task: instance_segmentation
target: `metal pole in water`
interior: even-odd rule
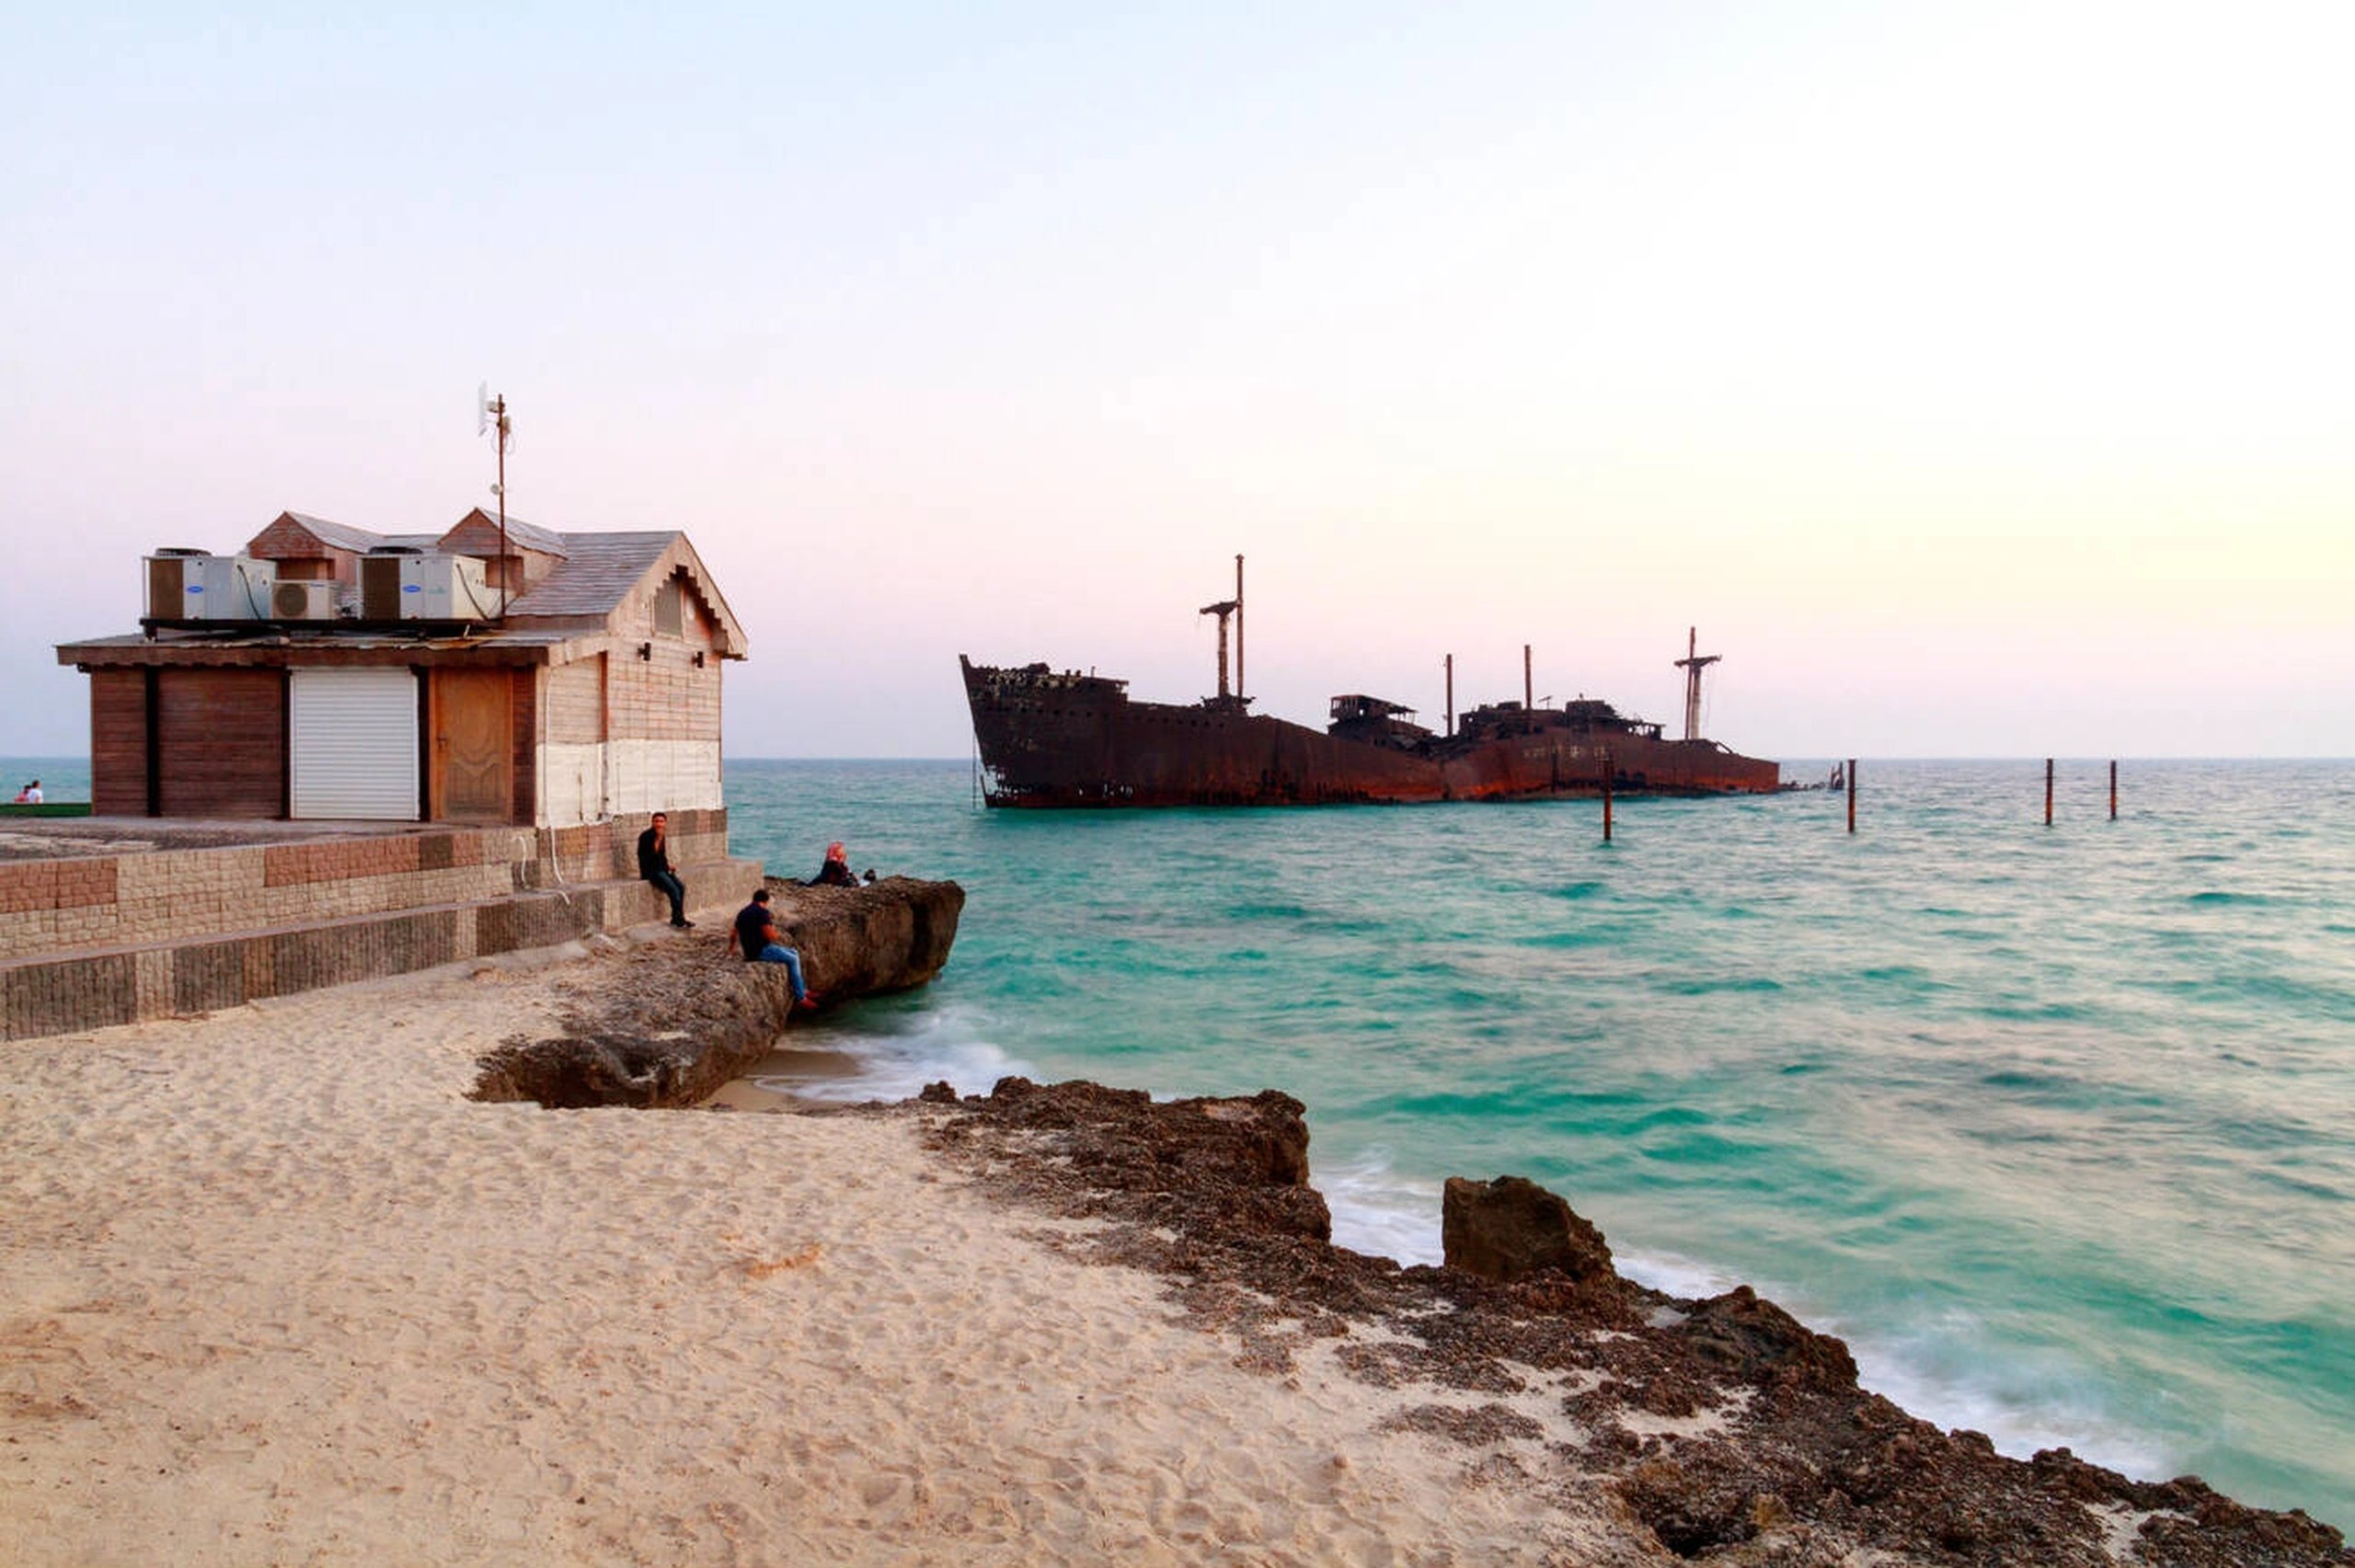
[[[2054,761],[2049,757],[2046,761],[2045,776],[2044,823],[2048,828],[2052,824],[2053,812]]]
[[[1845,777],[1847,832],[1852,835],[1855,832],[1856,805],[1856,760],[1849,757],[1846,761]]]
[[[2109,819],[2115,821],[2118,817],[2118,762],[2112,759],[2109,763]]]
[[[1613,838],[1613,762],[1607,750],[1603,753],[1602,779],[1603,841],[1608,843]]]

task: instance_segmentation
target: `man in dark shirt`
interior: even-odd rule
[[[796,949],[784,944],[771,912],[769,890],[764,887],[754,891],[749,903],[736,915],[728,944],[730,953],[741,951],[746,961],[779,963],[786,966],[794,1006],[816,1006],[818,998],[806,989],[800,956]]]
[[[667,853],[667,815],[658,810],[651,816],[650,826],[639,835],[636,845],[639,876],[666,896],[671,903],[671,925],[684,929],[695,923],[685,918],[684,904],[685,890]]]

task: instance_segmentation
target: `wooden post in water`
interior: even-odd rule
[[[2044,823],[2048,828],[2052,824],[2053,813],[2054,760],[2049,757],[2046,761],[2045,776]]]
[[[2115,821],[2118,817],[2118,762],[2112,759],[2109,763],[2109,819]]]
[[[1613,833],[1613,761],[1606,750],[1603,756],[1602,784],[1603,840],[1606,843],[1612,841]]]
[[[1856,760],[1849,757],[1846,761],[1845,774],[1847,832],[1852,835],[1855,832],[1856,803]]]

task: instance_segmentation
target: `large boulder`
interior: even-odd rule
[[[768,878],[775,922],[787,943],[800,951],[809,985],[830,1002],[850,997],[908,989],[929,982],[945,966],[955,938],[965,894],[958,884],[894,876],[857,888],[803,886],[788,879]]]
[[[1613,1277],[1615,1268],[1602,1231],[1573,1211],[1564,1199],[1522,1176],[1503,1176],[1486,1183],[1455,1176],[1445,1181],[1442,1198],[1442,1244],[1445,1265],[1500,1283],[1510,1283],[1549,1270],[1580,1282]]]

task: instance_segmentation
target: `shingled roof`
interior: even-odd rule
[[[503,524],[508,544],[559,557],[570,555],[569,536],[508,516]],[[477,507],[442,537],[444,541],[478,518],[487,526],[496,529],[502,525],[495,513]]]
[[[642,588],[651,594],[663,582],[680,574],[716,627],[717,650],[725,658],[745,658],[744,632],[683,532],[672,530],[608,532],[560,532],[510,517],[504,521],[508,546],[549,559],[507,606],[508,616],[575,632],[591,631],[595,623],[609,623]],[[285,511],[270,525],[293,524],[326,547],[362,555],[387,547],[480,556],[497,552],[491,533],[499,522],[491,513],[477,507],[440,534],[384,534],[298,512]],[[341,615],[355,614],[359,595],[355,584],[339,583],[335,598]],[[270,553],[282,557],[290,553],[282,545]]]
[[[680,531],[566,534],[557,539],[559,548],[550,552],[567,557],[544,578],[511,602],[509,614],[556,616],[603,615],[613,612],[674,542],[684,537]]]
[[[568,620],[611,617],[647,578],[668,565],[671,571],[685,573],[691,589],[717,625],[718,651],[725,658],[744,658],[745,639],[741,627],[682,531],[661,531],[559,534],[565,559],[507,606],[510,619]]]
[[[298,512],[287,511],[281,517],[299,524],[323,544],[334,548],[362,554],[386,546],[430,549],[440,536],[432,533],[385,534]]]

